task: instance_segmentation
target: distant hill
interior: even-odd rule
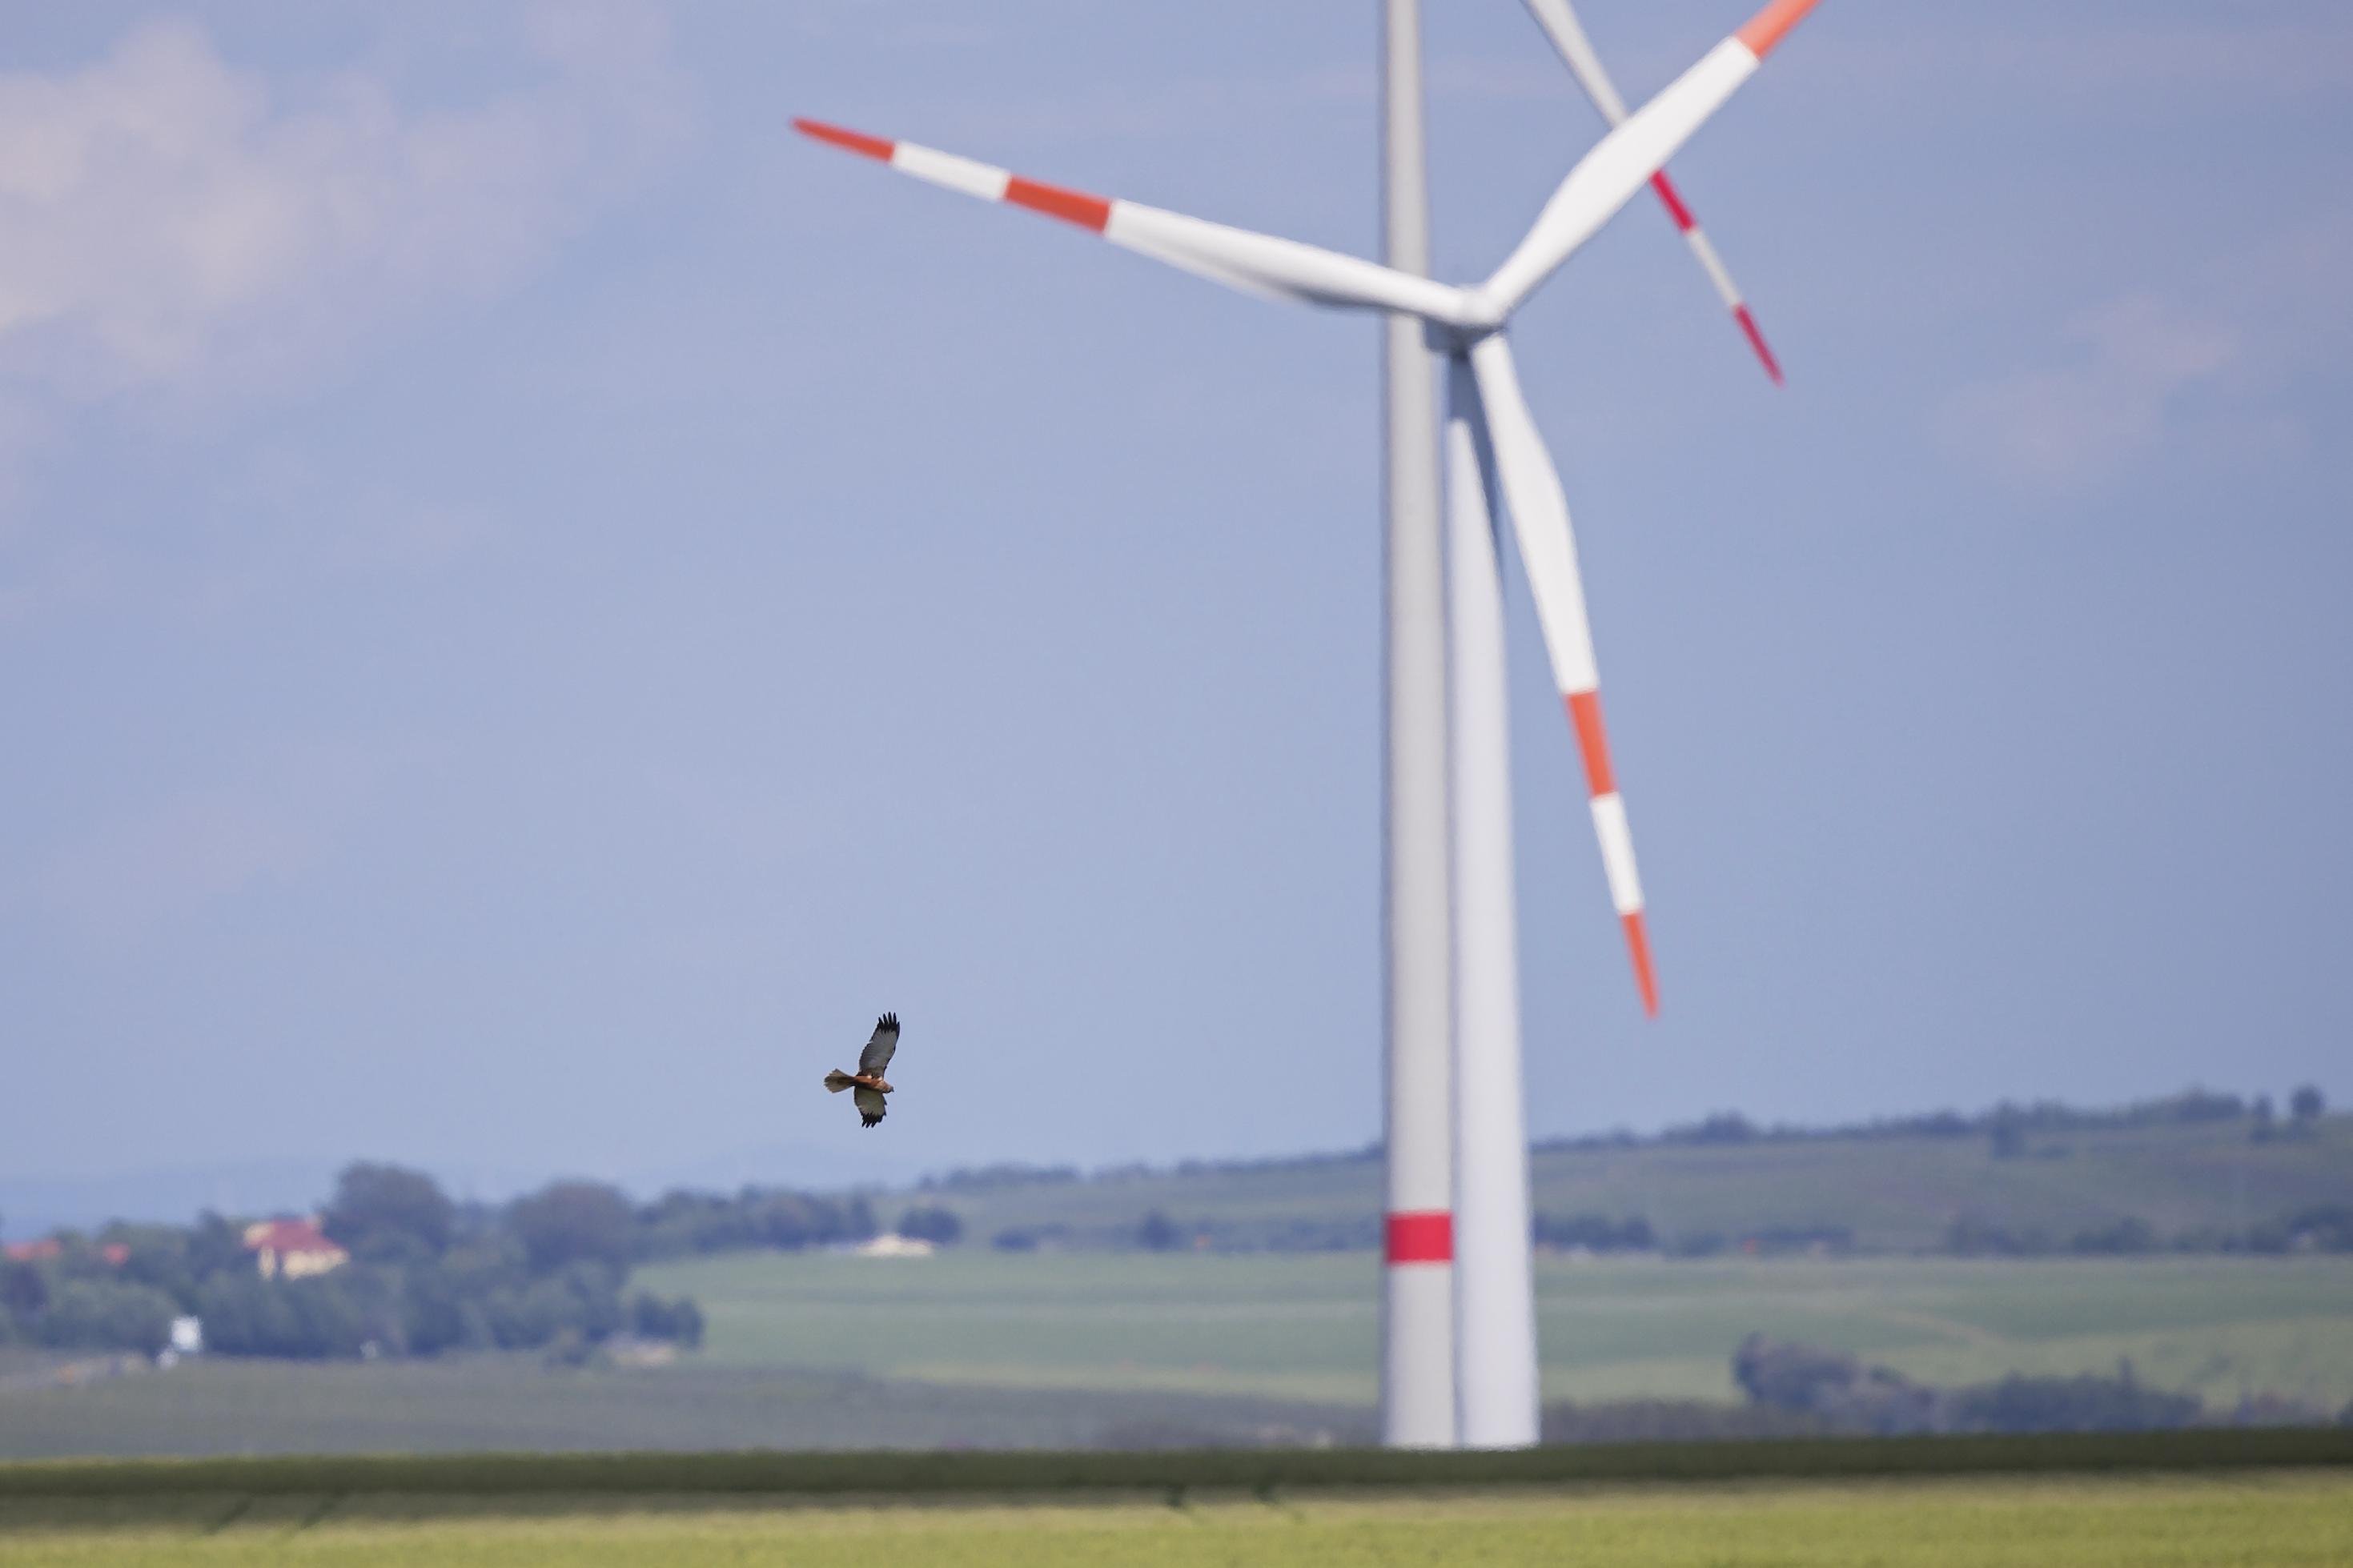
[[[1641,1221],[1660,1249],[1685,1253],[1824,1247],[1874,1252],[2131,1250],[2286,1247],[2291,1218],[2353,1205],[2353,1115],[2270,1121],[2234,1097],[2192,1093],[2114,1110],[2007,1107],[1968,1117],[1950,1113],[1831,1130],[1757,1129],[1732,1116],[1644,1139],[1625,1135],[1539,1145],[1532,1157],[1535,1208],[1551,1220]],[[1215,1247],[1371,1247],[1377,1236],[1380,1166],[1377,1149],[1298,1159],[1082,1173],[1014,1166],[947,1173],[885,1195],[875,1206],[885,1225],[910,1205],[944,1205],[963,1221],[966,1241],[1088,1247],[1135,1245],[1146,1215],[1166,1216],[1161,1239]]]

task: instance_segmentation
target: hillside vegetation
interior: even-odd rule
[[[1682,1254],[1829,1247],[1871,1252],[2130,1252],[2168,1249],[2276,1251],[2353,1244],[2353,1115],[2316,1115],[2292,1123],[2269,1121],[2233,1097],[2189,1095],[2116,1112],[2016,1110],[1820,1131],[1761,1131],[1727,1117],[1651,1139],[1599,1138],[1537,1146],[1531,1162],[1535,1208],[1546,1217],[1642,1223],[1655,1247]],[[1381,1171],[1377,1151],[1303,1159],[1078,1173],[1014,1167],[949,1173],[875,1204],[883,1217],[913,1205],[952,1211],[968,1241],[1088,1248],[1137,1245],[1148,1216],[1163,1216],[1162,1241],[1220,1249],[1370,1247],[1376,1241]]]

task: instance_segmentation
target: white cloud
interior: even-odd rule
[[[2342,281],[2353,267],[2353,222],[2330,215],[2226,256],[2167,292],[2136,291],[2076,312],[2062,328],[2063,359],[1964,386],[1943,404],[1934,431],[1950,456],[2025,488],[2079,492],[2116,482],[2137,466],[2163,461],[2276,460],[2309,447],[2307,387],[2316,379],[2341,385],[2345,355],[2353,346],[2353,310]]]
[[[145,387],[195,389],[281,375],[390,317],[439,297],[479,297],[512,281],[680,133],[680,96],[662,37],[641,12],[547,10],[526,31],[538,79],[462,108],[404,109],[385,83],[356,72],[298,83],[276,82],[224,60],[195,25],[152,23],[126,37],[101,60],[72,71],[0,77],[0,375],[26,394],[73,403]]]
[[[2193,312],[2155,295],[2139,293],[2084,311],[2068,323],[2064,336],[2074,351],[2068,363],[2024,372],[1965,389],[1946,406],[1938,431],[1950,450],[1980,462],[2002,479],[2053,488],[2075,488],[2109,479],[2159,445],[2182,398],[2238,363],[2245,352],[2242,335],[2227,322]]]

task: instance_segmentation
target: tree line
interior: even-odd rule
[[[1933,1433],[2007,1433],[2159,1430],[2217,1423],[2195,1395],[2147,1386],[2139,1380],[2129,1359],[2119,1361],[2115,1373],[2055,1376],[2012,1374],[1984,1384],[1945,1388],[1918,1383],[1888,1367],[1868,1364],[1848,1353],[1750,1333],[1733,1357],[1734,1378],[1754,1409],[1816,1424],[1817,1430],[1890,1436]],[[2353,1425],[2353,1404],[2339,1412],[2274,1395],[2248,1395],[2221,1423],[2238,1425]]]
[[[320,1215],[320,1229],[349,1258],[300,1278],[264,1273],[240,1224],[210,1211],[188,1226],[113,1223],[90,1235],[60,1231],[32,1257],[0,1261],[0,1342],[156,1354],[169,1345],[175,1319],[196,1318],[208,1352],[319,1359],[490,1350],[539,1351],[558,1361],[582,1361],[625,1336],[692,1348],[702,1342],[705,1321],[696,1302],[628,1289],[630,1271],[638,1262],[752,1247],[794,1249],[871,1237],[877,1228],[868,1202],[748,1187],[733,1195],[676,1192],[641,1205],[607,1184],[564,1180],[502,1205],[457,1204],[429,1174],[392,1164],[364,1162],[344,1168]]]
[[[1647,1134],[1624,1130],[1540,1140],[1531,1146],[1538,1152],[1751,1143],[1983,1138],[1999,1158],[2024,1152],[2032,1136],[2243,1121],[2250,1142],[2309,1137],[2327,1110],[2326,1094],[2309,1082],[2289,1091],[2283,1108],[2267,1092],[2247,1096],[2194,1087],[2168,1095],[2107,1107],[2080,1107],[2055,1100],[2004,1100],[1975,1112],[1953,1109],[1821,1125],[1757,1122],[1737,1110],[1724,1110]],[[1134,1161],[1085,1172],[1073,1165],[1008,1162],[925,1174],[915,1184],[922,1194],[979,1194],[1018,1187],[1280,1173],[1377,1163],[1384,1151],[1377,1141],[1345,1151],[1220,1161],[1188,1159],[1160,1166]]]

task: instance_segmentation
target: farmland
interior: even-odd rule
[[[75,1386],[34,1386],[25,1374],[0,1380],[0,1458],[88,1454],[609,1448],[1028,1447],[1363,1439],[1371,1430],[1376,1314],[1374,1259],[1349,1254],[1007,1254],[965,1247],[921,1259],[869,1259],[820,1252],[731,1254],[643,1270],[655,1289],[697,1296],[710,1315],[707,1348],[666,1366],[548,1368],[531,1356],[312,1363],[220,1359]],[[2353,1396],[2353,1258],[2161,1257],[2020,1260],[1904,1258],[1542,1259],[1539,1273],[1546,1389],[1550,1399],[1736,1398],[1728,1358],[1749,1331],[1847,1350],[1940,1385],[1983,1381],[2012,1372],[2112,1373],[2125,1358],[2148,1385],[2193,1392],[2221,1414],[2248,1393],[2280,1394],[2332,1413]]]
[[[776,1499],[189,1496],[82,1502],[0,1501],[0,1542],[20,1568],[202,1564],[290,1559],[357,1567],[418,1562],[629,1565],[693,1560],[818,1565],[909,1561],[962,1565],[1290,1563],[1602,1561],[1638,1568],[1728,1563],[1962,1568],[2024,1562],[2099,1568],[2128,1564],[2335,1564],[2353,1547],[2353,1476],[2327,1470],[2243,1474],[1580,1485],[1457,1491],[1283,1490],[1103,1494],[1089,1501],[1010,1498],[878,1506],[860,1499],[796,1505]]]
[[[1538,1286],[1546,1393],[1550,1399],[1736,1398],[1728,1358],[1749,1331],[1852,1351],[1931,1382],[1975,1382],[2011,1373],[2111,1373],[2125,1357],[2149,1384],[2195,1393],[2217,1408],[2255,1391],[2294,1395],[2336,1410],[2353,1398],[2353,1258],[2172,1258],[1539,1260]],[[710,1318],[706,1361],[751,1367],[838,1367],[941,1384],[1039,1388],[1155,1389],[1260,1395],[1370,1405],[1377,1327],[1373,1259],[1360,1255],[1003,1256],[965,1251],[889,1263],[832,1256],[737,1255],[647,1270],[656,1289],[694,1294]]]

